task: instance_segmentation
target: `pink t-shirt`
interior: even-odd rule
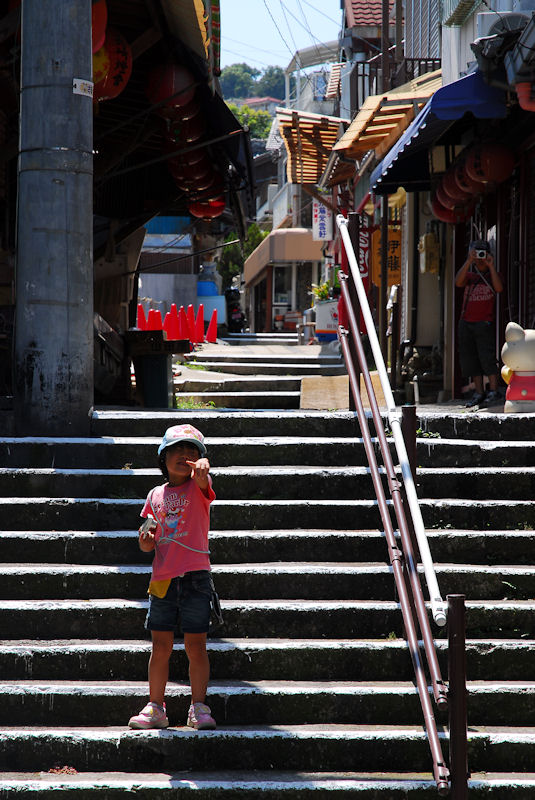
[[[171,486],[167,483],[156,487],[149,493],[141,514],[145,518],[150,514],[155,517],[158,523],[155,533],[155,549],[152,567],[152,580],[157,581],[169,579],[195,570],[210,570],[208,538],[210,515],[210,504],[216,497],[212,488],[211,477],[209,476],[208,498],[191,478],[179,486]]]

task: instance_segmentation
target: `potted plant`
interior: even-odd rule
[[[330,341],[337,338],[338,317],[337,308],[338,304],[336,300],[331,297],[331,287],[330,282],[326,281],[317,285],[312,283],[312,293],[315,299],[316,319],[316,338],[320,341]]]

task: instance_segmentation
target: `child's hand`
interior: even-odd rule
[[[196,482],[199,487],[204,490],[208,487],[208,476],[210,469],[210,465],[208,459],[203,457],[195,461],[186,460],[186,462],[192,469],[191,476]]]
[[[151,552],[155,547],[155,535],[153,531],[156,529],[156,521],[149,515],[139,529],[139,545],[141,550],[145,552]]]
[[[145,552],[150,552],[155,549],[155,536],[153,532],[147,531],[139,531],[139,545],[141,550]]]

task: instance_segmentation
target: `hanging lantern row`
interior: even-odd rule
[[[509,178],[513,171],[515,160],[514,154],[507,146],[494,142],[487,142],[470,147],[450,166],[438,185],[431,203],[434,216],[441,221],[455,223],[466,221],[473,212],[477,196],[481,196],[495,189],[497,185]]]
[[[206,131],[206,122],[197,93],[195,78],[189,70],[181,65],[169,64],[156,66],[149,75],[146,88],[146,94],[156,113],[163,118],[164,129],[163,140],[163,151],[171,156],[167,162],[169,171],[176,185],[188,198],[188,210],[191,215],[199,218],[212,219],[223,213],[225,206],[223,175],[214,168],[207,146],[197,147],[189,152],[181,152],[190,146],[201,141]]]
[[[94,84],[93,99],[95,103],[116,98],[124,90],[131,76],[133,63],[132,52],[130,46],[122,34],[114,28],[107,28],[107,22],[108,18],[106,0],[94,0],[92,4],[92,35],[93,57],[93,80]]]

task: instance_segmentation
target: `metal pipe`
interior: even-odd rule
[[[439,794],[445,794],[449,791],[448,772],[444,761],[428,690],[426,677],[420,657],[417,633],[411,612],[410,603],[401,563],[402,555],[396,543],[389,512],[366,419],[353,362],[351,358],[347,332],[342,329],[340,338],[360,425],[383,524],[401,608],[410,653],[413,664],[425,725],[433,761],[433,771]],[[369,373],[366,369],[364,375],[369,377]],[[347,290],[346,280],[342,285]]]
[[[467,722],[466,658],[465,641],[465,595],[448,595],[448,657],[449,701],[449,738],[452,800],[464,800],[468,797]]]
[[[437,704],[442,706],[447,704],[446,690],[443,682],[426,609],[411,538],[401,495],[401,485],[398,481],[383,427],[381,416],[370,375],[365,362],[365,356],[354,310],[349,301],[348,276],[340,275],[342,293],[346,303],[352,338],[361,366],[383,459],[388,482],[397,519],[414,601],[432,681],[433,692]],[[350,359],[346,357],[346,364],[350,364]]]
[[[399,413],[396,409],[375,327],[347,228],[347,219],[339,214],[336,219],[345,247],[349,266],[357,291],[369,339],[387,406],[387,414],[394,440],[420,552],[430,598],[433,617],[436,624],[443,627],[446,623],[446,606],[441,596],[420,509],[401,428]]]

